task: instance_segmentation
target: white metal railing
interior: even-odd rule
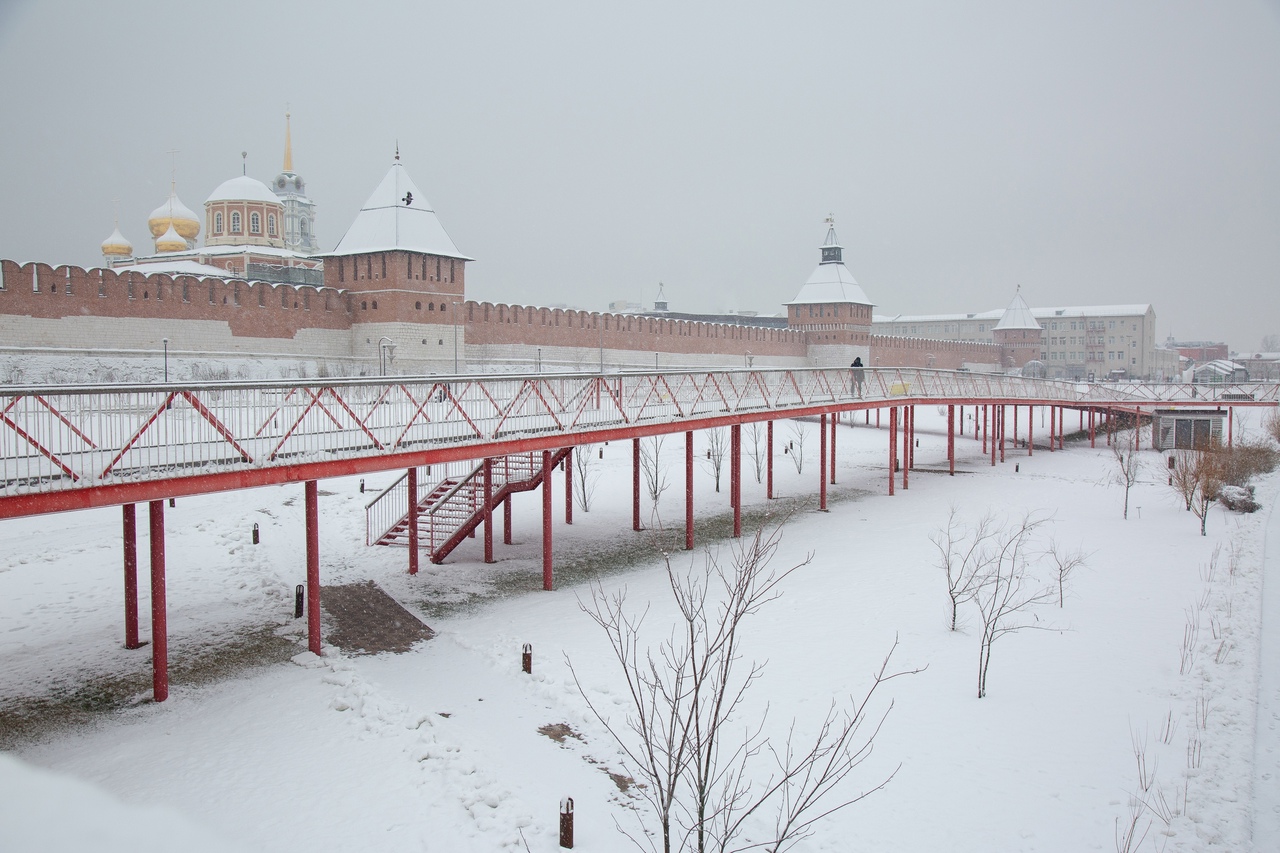
[[[857,396],[851,369],[708,370],[507,376],[413,377],[378,379],[131,386],[15,386],[0,388],[0,498],[246,470],[284,468],[300,463],[376,457],[409,451],[475,446],[480,457],[488,445],[536,435],[583,435],[604,430],[678,422],[681,428],[696,428],[699,420],[767,412],[783,418],[811,407],[854,403]],[[1259,383],[1243,385],[1158,385],[1091,383],[952,371],[866,368],[861,397],[870,400],[954,401],[1029,400],[1076,405],[1097,404],[1216,403],[1245,400],[1275,403],[1279,385]]]

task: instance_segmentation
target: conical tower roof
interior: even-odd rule
[[[473,261],[459,251],[445,231],[431,205],[413,181],[398,157],[365,204],[331,255],[350,255],[384,251],[403,250]]]
[[[1005,310],[994,330],[1002,330],[1041,329],[1041,325],[1035,318],[1031,310],[1021,296],[1019,288],[1015,293],[1014,299]]]
[[[836,235],[833,220],[828,219],[829,227],[828,233],[821,248],[821,261],[796,297],[786,304],[817,304],[850,303],[866,305],[873,305],[845,265],[842,258],[842,247]]]

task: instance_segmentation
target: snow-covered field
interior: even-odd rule
[[[430,624],[438,636],[401,655],[350,656],[331,646],[320,659],[306,653],[302,621],[292,619],[293,587],[304,580],[301,485],[183,499],[167,515],[172,695],[163,705],[149,703],[149,650],[124,651],[119,510],[100,510],[0,523],[0,702],[10,708],[39,708],[50,723],[10,737],[12,752],[0,754],[0,848],[7,850],[202,850],[555,851],[560,799],[576,801],[576,850],[629,850],[614,821],[632,829],[640,802],[614,781],[631,772],[579,693],[566,662],[571,661],[593,703],[621,718],[628,707],[602,632],[579,610],[595,568],[606,591],[625,585],[630,602],[650,607],[646,624],[661,636],[673,612],[660,558],[633,556],[650,534],[630,531],[630,447],[614,443],[594,463],[601,477],[592,510],[554,528],[557,563],[572,562],[553,593],[540,592],[539,497],[517,496],[514,546],[497,545],[498,564],[483,565],[480,539],[465,543],[446,563],[408,578],[404,550],[364,547],[364,500],[357,478],[321,482],[322,575],[325,585],[372,579]],[[1149,770],[1144,850],[1250,850],[1264,531],[1280,482],[1273,474],[1258,483],[1262,512],[1243,516],[1212,509],[1207,538],[1164,483],[1163,458],[1150,450],[1126,522],[1110,450],[1077,442],[1062,453],[1013,451],[993,469],[970,434],[956,441],[961,461],[956,477],[945,476],[945,434],[940,411],[920,409],[917,469],[908,490],[885,495],[886,429],[840,426],[838,477],[829,514],[807,505],[788,520],[777,565],[813,560],[786,580],[783,597],[747,622],[744,656],[768,664],[743,706],[743,721],[766,717],[768,734],[813,730],[833,700],[861,694],[896,637],[895,667],[925,671],[890,681],[876,697],[879,711],[894,703],[870,759],[846,783],[849,795],[897,773],[885,789],[822,822],[800,850],[1109,851],[1140,787],[1135,742]],[[960,631],[948,631],[946,588],[932,541],[951,509],[970,522],[988,510],[1014,519],[1031,510],[1053,515],[1041,540],[1088,552],[1087,565],[1070,578],[1065,603],[1036,611],[1044,628],[1006,636],[994,648],[987,698],[977,699],[978,635],[973,610],[963,610]],[[779,452],[775,488],[783,497],[817,493],[817,425],[808,424],[803,475]],[[677,435],[662,450],[671,485],[658,506],[666,526],[683,522],[682,440]],[[699,523],[727,514],[727,488],[717,495],[700,445],[696,490]],[[754,512],[767,503],[746,463],[743,502]],[[557,742],[537,730],[563,722],[579,735]],[[534,675],[519,671],[523,643],[534,646]],[[703,559],[699,551],[672,555],[678,566]],[[391,473],[365,479],[371,491],[392,480]],[[1237,418],[1235,430],[1258,425],[1253,412]],[[1183,650],[1188,624],[1198,626],[1190,652]],[[556,478],[555,508],[561,518],[563,479]],[[778,445],[792,437],[790,424],[778,423]],[[263,543],[249,542],[256,521]]]

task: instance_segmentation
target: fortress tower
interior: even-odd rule
[[[788,328],[806,332],[810,362],[817,366],[849,365],[857,357],[861,357],[864,363],[870,364],[870,340],[873,305],[844,264],[842,256],[843,249],[835,232],[833,218],[827,217],[828,233],[822,246],[820,262],[796,297],[788,303]]]
[[[1040,359],[1042,350],[1042,328],[1021,296],[1019,287],[1014,298],[993,329],[993,342],[1001,347],[1001,367],[1006,368],[1020,368],[1030,361]]]

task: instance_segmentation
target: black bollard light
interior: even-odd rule
[[[259,544],[260,538],[259,525],[256,523],[254,523],[252,529],[252,544],[256,545]]]
[[[524,673],[531,674],[532,670],[532,648],[531,644],[527,643],[523,645],[522,654],[522,668]]]
[[[304,606],[304,586],[300,584],[296,586],[295,593],[295,607],[294,618],[300,618],[303,616]]]
[[[359,490],[361,494],[365,493],[365,481],[362,477],[359,482]]]
[[[560,834],[559,843],[561,848],[572,849],[574,845],[573,840],[574,805],[572,798],[565,798],[561,801],[560,810]]]

